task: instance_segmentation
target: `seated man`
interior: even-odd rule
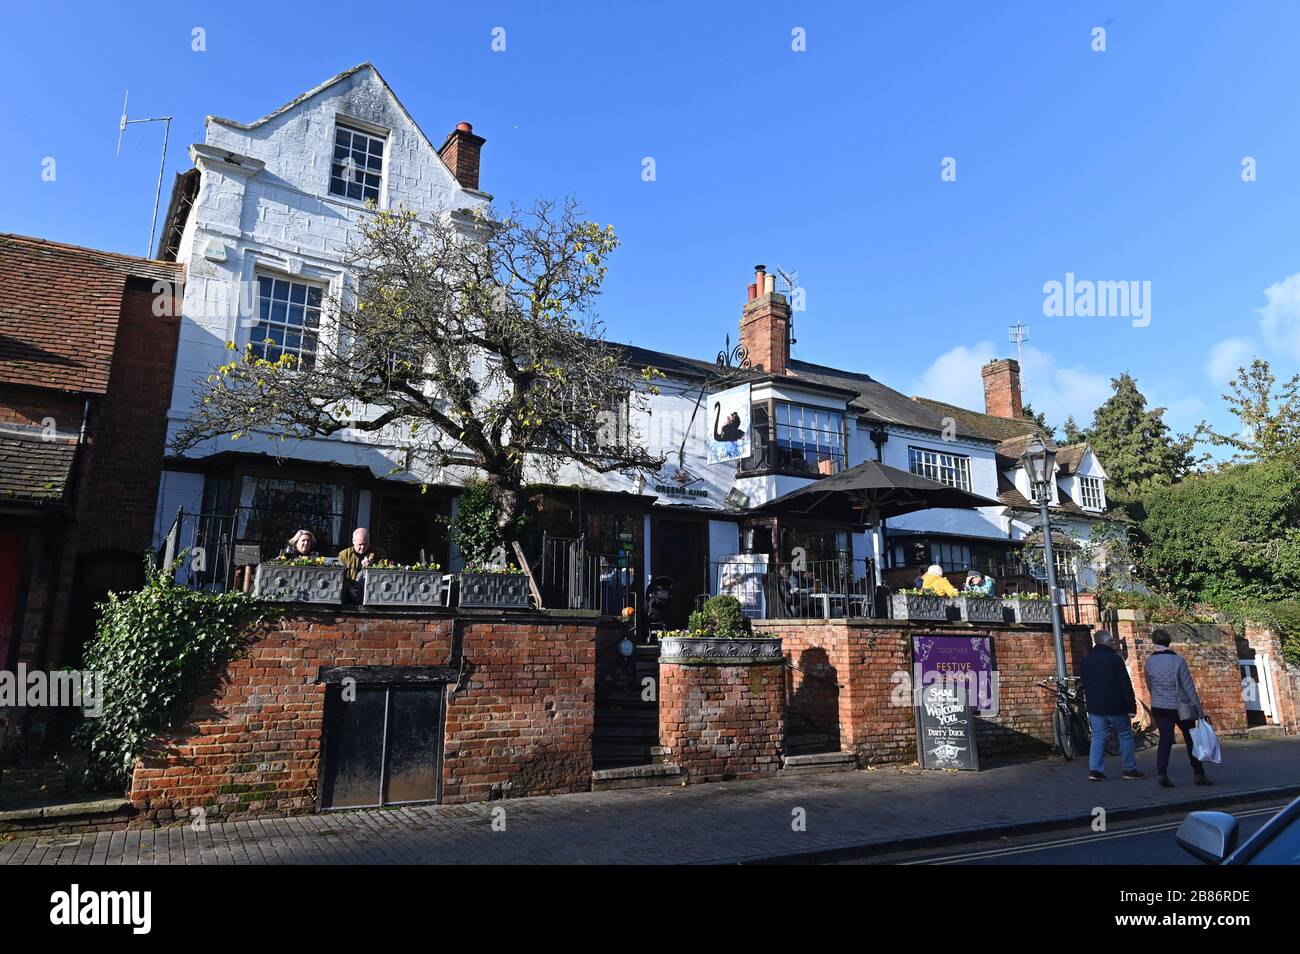
[[[365,528],[357,528],[352,535],[352,546],[341,551],[338,555],[338,560],[346,569],[346,578],[350,594],[355,599],[361,598],[362,582],[359,578],[361,571],[383,559],[383,554],[370,546],[369,531]]]
[[[972,570],[967,575],[965,583],[965,592],[991,597],[994,593],[994,586],[992,578],[984,575],[977,571]]]

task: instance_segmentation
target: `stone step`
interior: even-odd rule
[[[820,753],[785,756],[783,760],[783,771],[792,774],[809,774],[819,772],[851,771],[857,768],[856,755],[848,752],[826,752]]]
[[[592,771],[592,790],[596,791],[676,785],[682,784],[683,776],[679,767],[675,765],[657,764],[607,768]]]
[[[121,798],[108,798],[48,805],[0,812],[0,832],[12,834],[23,832],[125,829],[135,813],[131,801]]]
[[[1259,738],[1268,739],[1285,737],[1287,733],[1284,727],[1280,725],[1261,725],[1249,727],[1247,731],[1247,737],[1253,739]]]

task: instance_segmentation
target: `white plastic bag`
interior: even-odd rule
[[[1202,717],[1190,731],[1193,747],[1193,755],[1201,762],[1221,763],[1220,745],[1216,734],[1208,721]]]

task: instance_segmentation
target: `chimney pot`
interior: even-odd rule
[[[439,155],[460,184],[465,188],[477,190],[479,186],[480,160],[481,149],[486,139],[473,133],[470,122],[460,122],[448,136],[439,151]]]
[[[743,310],[740,328],[741,341],[747,352],[753,367],[777,375],[786,373],[790,357],[790,306],[783,296],[775,295],[775,276],[768,276],[765,271],[765,265],[755,265],[755,281],[748,286],[748,300]]]

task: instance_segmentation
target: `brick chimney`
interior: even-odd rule
[[[439,151],[439,155],[452,173],[462,186],[468,189],[479,190],[480,159],[481,148],[486,140],[474,134],[470,123],[461,121],[449,135]]]
[[[983,366],[982,371],[985,399],[985,413],[996,417],[1022,419],[1023,413],[1019,363],[1014,359],[997,359]]]
[[[742,313],[740,328],[741,342],[746,349],[752,366],[773,374],[786,374],[790,356],[790,330],[791,308],[786,298],[775,290],[775,276],[766,274],[764,265],[756,265],[755,281],[747,289],[747,302]]]

